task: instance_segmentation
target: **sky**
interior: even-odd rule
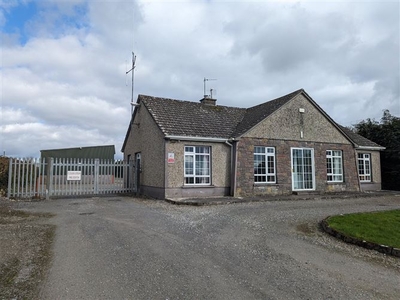
[[[213,79],[206,82],[206,95],[212,89],[218,105],[241,107],[250,107],[287,94],[302,87],[337,123],[350,126],[368,118],[379,120],[387,108],[392,115],[400,116],[400,6],[399,1],[230,1],[204,0],[170,1],[116,0],[0,0],[0,152],[8,156],[21,157],[40,157],[40,150],[101,145],[116,145],[116,158],[122,157],[121,149],[131,116],[131,73],[125,74],[132,66],[132,51],[136,56],[133,102],[141,94],[198,102],[203,97],[204,78]]]

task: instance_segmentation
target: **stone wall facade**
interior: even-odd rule
[[[235,196],[266,195],[279,195],[292,193],[291,148],[310,148],[314,149],[315,191],[322,192],[355,191],[360,191],[359,186],[355,152],[353,146],[348,144],[326,143],[299,141],[276,140],[272,139],[256,138],[243,138],[237,143],[236,180],[236,187]],[[275,147],[276,183],[254,183],[254,146]],[[327,182],[326,150],[342,150],[342,156],[344,181],[340,183],[333,183]]]

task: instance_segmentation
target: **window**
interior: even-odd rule
[[[371,171],[370,158],[370,154],[366,153],[358,153],[358,168],[359,178],[361,182],[370,182],[371,180]]]
[[[185,146],[184,172],[185,184],[190,185],[210,185],[210,147],[202,146]]]
[[[255,146],[254,149],[254,182],[259,183],[276,183],[275,166],[275,148],[271,147],[265,147]]]
[[[342,151],[338,150],[328,150],[326,151],[327,171],[327,181],[330,182],[343,182],[343,178],[342,157]]]

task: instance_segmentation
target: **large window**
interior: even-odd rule
[[[343,177],[342,156],[342,151],[338,150],[328,150],[326,151],[327,173],[327,181],[330,182],[343,182]]]
[[[185,184],[190,185],[210,185],[210,147],[204,146],[185,146],[185,155],[184,164],[185,168],[184,170]]]
[[[359,178],[361,182],[370,182],[371,180],[371,169],[370,158],[370,154],[366,153],[358,153],[358,168]]]
[[[276,183],[275,160],[275,148],[271,147],[265,147],[255,146],[254,149],[254,181],[257,183]]]

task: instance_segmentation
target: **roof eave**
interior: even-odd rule
[[[124,152],[128,138],[130,134],[132,125],[138,109],[140,106],[141,101],[140,98],[141,95],[138,95],[137,101],[135,104],[131,104],[134,106],[134,110],[132,115],[131,116],[130,122],[127,130],[123,144],[121,148],[121,152],[124,153]]]
[[[230,140],[227,138],[204,137],[192,136],[184,136],[170,135],[166,135],[165,138],[166,139],[170,140],[189,141],[209,142],[217,142],[224,143]]]
[[[387,147],[377,146],[362,146],[358,145],[357,144],[356,149],[367,150],[385,150],[386,148]]]

